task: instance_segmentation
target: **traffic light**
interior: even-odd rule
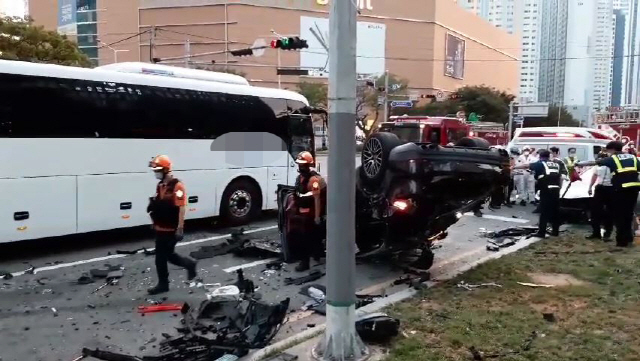
[[[289,37],[287,38],[283,38],[276,40],[271,41],[271,48],[277,49],[288,50],[296,50],[301,49],[308,48],[307,41],[299,38],[300,37]]]
[[[233,56],[252,56],[253,54],[253,49],[249,48],[244,48],[246,49],[242,49],[234,50],[230,51]]]
[[[459,99],[463,97],[461,95],[457,93],[454,93],[450,95],[449,98],[452,99]]]
[[[435,99],[436,97],[436,95],[432,94],[422,94],[418,97],[423,98]]]

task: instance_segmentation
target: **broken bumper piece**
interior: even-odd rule
[[[262,348],[267,346],[280,329],[285,319],[290,301],[287,299],[275,305],[265,303],[249,297],[242,300],[208,300],[203,302],[197,310],[193,310],[187,305],[182,309],[183,317],[177,336],[168,338],[160,342],[158,355],[138,357],[97,350],[83,349],[83,355],[107,361],[190,361],[215,360],[226,355],[245,356],[250,349]]]

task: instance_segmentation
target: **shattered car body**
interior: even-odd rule
[[[463,138],[454,146],[443,147],[435,143],[417,143],[404,141],[391,132],[378,132],[371,135],[364,144],[361,165],[357,170],[356,193],[356,242],[361,255],[386,249],[392,252],[420,250],[421,256],[414,264],[416,268],[429,269],[433,263],[432,242],[446,236],[445,231],[459,219],[463,213],[471,210],[488,198],[494,189],[508,184],[510,173],[509,153],[502,149],[491,148],[487,141],[477,138]],[[279,192],[279,203],[292,193],[294,189],[281,186]],[[279,225],[281,232],[286,240],[285,213],[281,211],[279,217]]]
[[[190,309],[187,305],[182,309],[183,316],[181,327],[177,328],[179,335],[161,341],[159,347],[159,354],[141,357],[117,354],[112,352],[97,350],[83,349],[83,357],[91,356],[98,359],[110,361],[122,360],[163,361],[194,361],[215,360],[225,355],[245,356],[250,349],[259,349],[267,346],[283,325],[289,306],[290,299],[272,305],[250,297],[240,300],[216,299],[203,301],[198,309]]]

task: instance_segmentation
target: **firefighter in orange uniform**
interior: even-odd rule
[[[326,183],[322,176],[311,168],[315,163],[314,159],[311,153],[305,151],[300,153],[297,157],[296,162],[299,167],[299,175],[296,180],[294,199],[296,217],[302,223],[300,228],[302,232],[295,232],[293,239],[298,249],[298,253],[300,257],[300,264],[296,267],[296,271],[301,272],[310,269],[310,258],[312,257],[318,261],[324,253],[324,247],[323,242],[326,235],[326,210],[327,188]]]
[[[158,155],[150,162],[150,166],[159,182],[156,188],[156,194],[151,200],[147,211],[153,220],[153,227],[156,232],[155,257],[156,269],[158,277],[158,284],[147,292],[152,295],[169,291],[168,262],[186,269],[189,281],[196,277],[196,261],[179,255],[175,251],[175,246],[183,237],[184,223],[187,201],[186,191],[183,183],[172,175],[172,162],[166,155]]]

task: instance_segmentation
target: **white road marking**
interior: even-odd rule
[[[494,215],[489,215],[483,214],[481,218],[491,219],[504,221],[506,222],[521,223],[526,223],[530,222],[529,220],[516,218],[512,218]],[[474,216],[473,212],[469,212],[464,214],[466,216]]]
[[[114,259],[122,258],[129,255],[116,254],[107,256],[72,262],[55,265],[36,268],[34,274],[40,272],[72,267],[74,266],[97,262]],[[180,247],[195,244],[231,237],[231,234],[226,234],[180,243],[175,247]],[[252,230],[245,231],[244,234],[250,234],[276,229],[278,226],[270,226],[266,227],[263,227]],[[14,277],[22,276],[26,273],[23,271],[12,273]],[[147,250],[154,250],[152,247]],[[270,262],[270,260],[264,263]]]
[[[249,268],[264,264],[265,264],[278,260],[278,258],[271,258],[269,259],[261,260],[245,264],[235,266],[224,269],[222,270],[227,273],[231,273],[241,269]]]

